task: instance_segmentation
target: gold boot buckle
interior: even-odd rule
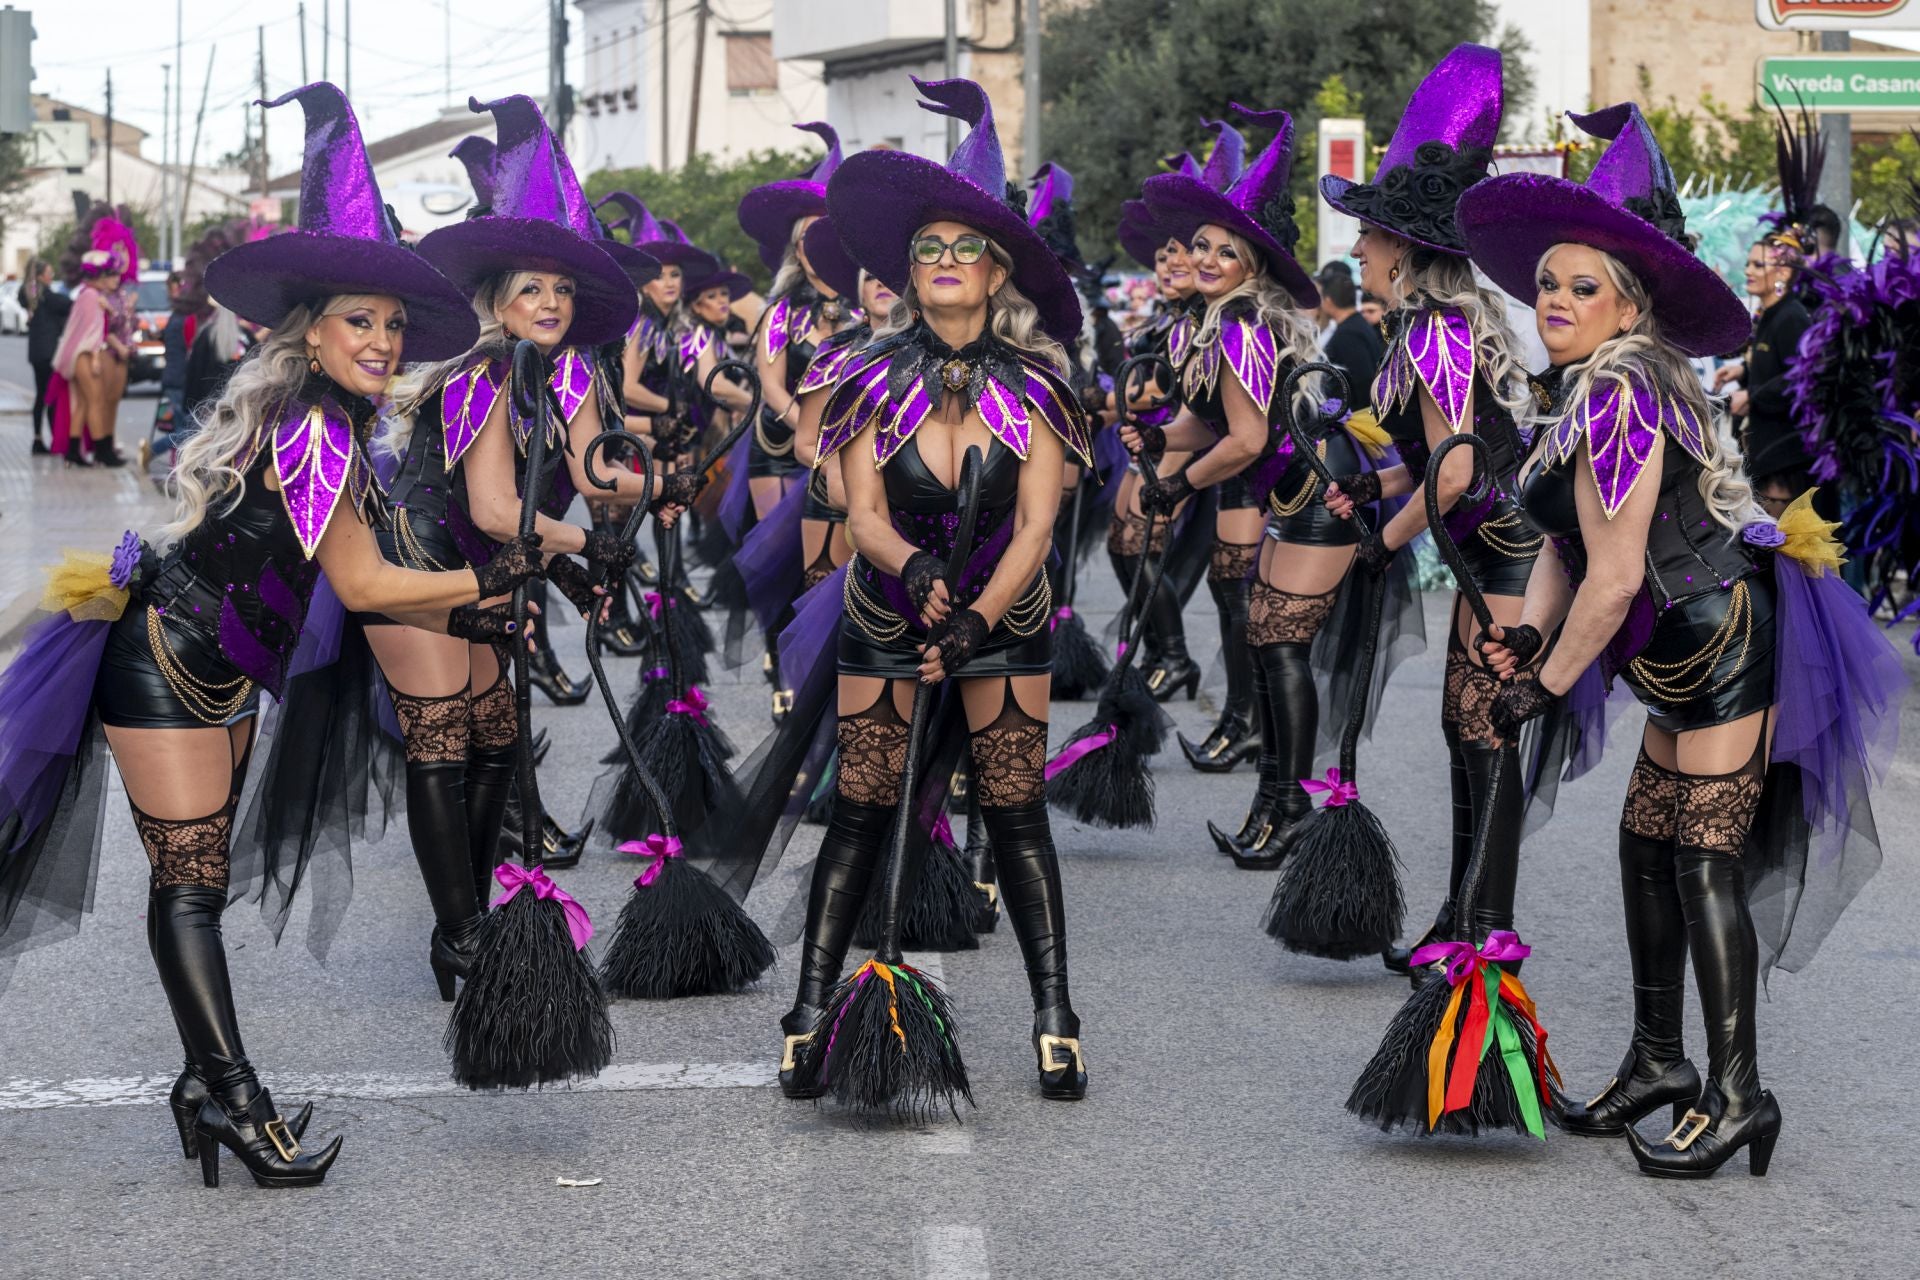
[[[297,1140],[282,1119],[277,1115],[263,1123],[262,1129],[283,1160],[291,1162],[299,1155],[301,1149]]]
[[[798,1046],[811,1042],[814,1033],[809,1032],[804,1034],[794,1035],[788,1035],[784,1036],[783,1056],[780,1068],[782,1072],[793,1071],[796,1066],[795,1050]]]
[[[1677,1151],[1683,1151],[1689,1148],[1711,1124],[1711,1117],[1690,1108],[1663,1141]]]
[[[1076,1073],[1084,1073],[1085,1069],[1080,1043],[1077,1038],[1064,1037],[1045,1034],[1038,1037],[1038,1043],[1041,1071],[1046,1072],[1064,1071],[1070,1064]],[[1070,1062],[1055,1060],[1055,1050],[1065,1050],[1070,1056]]]

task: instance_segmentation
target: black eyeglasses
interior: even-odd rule
[[[985,237],[975,234],[965,234],[950,242],[934,235],[925,235],[915,238],[911,246],[911,258],[917,265],[930,266],[940,264],[950,247],[956,264],[972,265],[980,261],[987,251],[988,242]]]

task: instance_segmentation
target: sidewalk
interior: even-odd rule
[[[31,455],[31,392],[0,380],[0,648],[11,648],[23,627],[33,621],[44,582],[42,567],[55,563],[66,548],[110,552],[124,529],[150,531],[171,515],[171,505],[130,465],[119,469],[67,467],[62,459]],[[123,452],[131,458],[153,409],[150,396],[123,401],[118,433]]]

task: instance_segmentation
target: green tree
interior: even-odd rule
[[[596,201],[615,190],[627,190],[640,198],[656,216],[677,222],[693,242],[752,277],[761,290],[770,284],[753,242],[737,223],[737,208],[742,195],[763,183],[792,178],[819,161],[819,152],[765,150],[752,153],[737,162],[721,162],[705,152],[695,156],[679,169],[665,172],[650,168],[601,170],[590,175],[584,184],[590,197]]]
[[[1890,219],[1912,219],[1920,215],[1920,139],[1910,132],[1883,142],[1856,144],[1853,155],[1852,190],[1858,208],[1857,219],[1871,227]]]
[[[1047,78],[1045,134],[1050,155],[1074,173],[1082,250],[1094,259],[1105,255],[1122,202],[1137,195],[1141,180],[1160,170],[1162,157],[1193,148],[1202,135],[1199,121],[1226,113],[1229,102],[1291,110],[1303,135],[1323,116],[1359,109],[1375,139],[1385,141],[1416,84],[1449,49],[1462,42],[1494,43],[1506,54],[1506,116],[1521,121],[1531,90],[1524,39],[1511,29],[1497,32],[1495,5],[1485,0],[1093,0],[1083,6],[1050,14],[1044,35]],[[1317,182],[1312,149],[1302,135],[1297,143],[1291,183],[1306,226]]]

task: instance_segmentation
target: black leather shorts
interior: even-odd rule
[[[148,608],[135,601],[111,627],[95,687],[95,706],[104,724],[116,727],[150,729],[203,729],[211,726],[183,702],[161,671],[148,639]],[[165,633],[174,660],[191,673],[210,683],[223,683],[239,676],[222,655],[211,628],[165,623]],[[260,691],[255,685],[240,709],[222,723],[232,724],[258,714]]]
[[[1729,589],[1709,592],[1675,604],[1660,613],[1647,646],[1627,666],[1622,676],[1648,710],[1650,723],[1659,730],[1679,732],[1734,722],[1770,707],[1775,702],[1775,587],[1770,575],[1759,573],[1742,579]]]
[[[846,609],[841,621],[838,644],[838,671],[842,675],[903,679],[916,678],[926,637],[917,620],[904,618],[864,578],[873,571],[856,554],[845,580]],[[1051,674],[1052,586],[1045,568],[991,632],[956,678]]]

